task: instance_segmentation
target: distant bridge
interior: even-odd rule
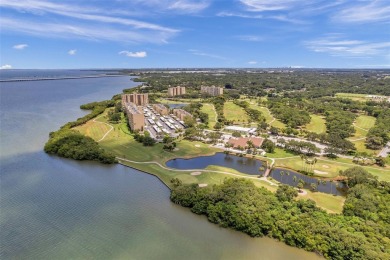
[[[88,76],[74,76],[54,77],[41,77],[25,78],[5,79],[0,79],[0,82],[15,82],[34,81],[55,80],[59,80],[76,79],[95,78],[110,77],[122,77],[127,75],[90,75]]]

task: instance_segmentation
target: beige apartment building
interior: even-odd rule
[[[168,88],[168,96],[172,97],[174,96],[178,96],[186,94],[186,88],[184,87],[179,86],[175,87],[172,87]]]
[[[169,113],[169,109],[165,106],[162,104],[154,104],[153,107],[154,110],[158,113],[162,115],[168,115]]]
[[[211,96],[216,96],[223,95],[223,89],[222,87],[208,86],[201,86],[201,93],[205,93],[210,95]]]
[[[122,97],[122,106],[125,106],[126,103],[133,103],[138,106],[143,106],[148,104],[149,102],[147,93],[145,94],[134,93],[132,94],[123,94]]]
[[[130,128],[134,131],[138,131],[136,130],[142,131],[144,130],[145,122],[144,114],[143,113],[141,109],[138,109],[137,105],[134,105],[136,104],[129,102],[131,103],[125,103],[125,111],[128,117]]]
[[[173,109],[173,113],[178,119],[179,117],[179,120],[183,121],[186,116],[187,118],[187,116],[192,118],[193,116],[188,112],[182,109]]]

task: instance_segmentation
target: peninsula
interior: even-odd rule
[[[341,74],[335,72],[290,70],[246,72],[228,71],[210,71],[198,73],[181,73],[144,71],[131,71],[142,84],[115,96],[110,100],[80,106],[93,112],[76,121],[68,123],[52,134],[44,150],[49,153],[80,160],[95,160],[105,163],[119,163],[156,176],[170,188],[172,201],[190,208],[194,213],[206,215],[211,222],[238,230],[253,236],[270,236],[291,245],[315,252],[327,258],[351,258],[386,259],[390,250],[387,232],[373,232],[388,229],[390,178],[389,156],[384,156],[390,137],[390,106],[388,88],[389,83],[385,76],[377,72],[365,72],[364,77],[354,71]],[[343,87],[343,81],[354,81],[360,85],[359,101],[346,95],[351,89]],[[380,80],[384,85],[373,85]],[[217,157],[223,159],[216,164]]]

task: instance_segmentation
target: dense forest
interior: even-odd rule
[[[183,186],[177,178],[172,180],[174,187],[171,193],[171,199],[174,203],[190,208],[193,213],[206,215],[209,221],[224,227],[229,227],[244,232],[253,237],[269,236],[284,242],[289,245],[315,252],[329,259],[390,259],[390,184],[385,182],[379,182],[370,174],[360,167],[353,167],[342,173],[347,179],[347,183],[350,188],[344,208],[343,214],[329,214],[317,207],[314,201],[300,199],[296,201],[297,191],[293,187],[282,185],[273,193],[264,188],[257,188],[252,181],[241,179],[226,179],[223,184],[210,187],[200,188],[196,184]]]
[[[225,87],[228,92],[238,90],[243,94],[250,96],[262,96],[266,93],[273,92],[279,93],[284,92],[291,96],[303,96],[312,98],[326,96],[333,96],[338,92],[369,94],[390,95],[390,82],[389,71],[363,70],[295,70],[291,69],[277,70],[269,70],[262,70],[251,71],[243,70],[217,70],[206,73],[170,73],[147,71],[126,71],[139,76],[135,81],[144,82],[154,87],[151,91],[161,92],[165,90],[170,86],[182,85],[199,91],[201,85],[213,85]]]

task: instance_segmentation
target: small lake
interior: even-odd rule
[[[203,169],[210,165],[220,166],[234,169],[240,172],[252,175],[263,175],[264,171],[260,172],[259,168],[263,165],[263,161],[245,157],[241,157],[234,155],[221,153],[217,153],[211,156],[201,156],[189,159],[185,159],[181,158],[170,160],[166,163],[166,166],[177,169]],[[314,183],[318,185],[318,191],[330,194],[339,195],[345,195],[342,190],[343,184],[339,183],[337,188],[336,183],[327,181],[323,183],[316,178],[307,176],[287,169],[274,168],[269,176],[280,182],[292,186],[296,186],[299,180],[301,179],[305,181],[304,188],[310,189],[310,184]]]
[[[174,104],[168,104],[169,108],[173,109],[177,108],[181,108],[187,105],[188,104],[182,103],[176,103]]]
[[[246,174],[255,175],[259,175],[264,173],[260,173],[259,168],[263,165],[262,161],[254,159],[232,155],[227,155],[223,153],[216,153],[215,155],[209,156],[201,156],[189,159],[177,159],[169,160],[166,165],[171,168],[182,169],[203,169],[210,165],[214,165],[231,168]]]

